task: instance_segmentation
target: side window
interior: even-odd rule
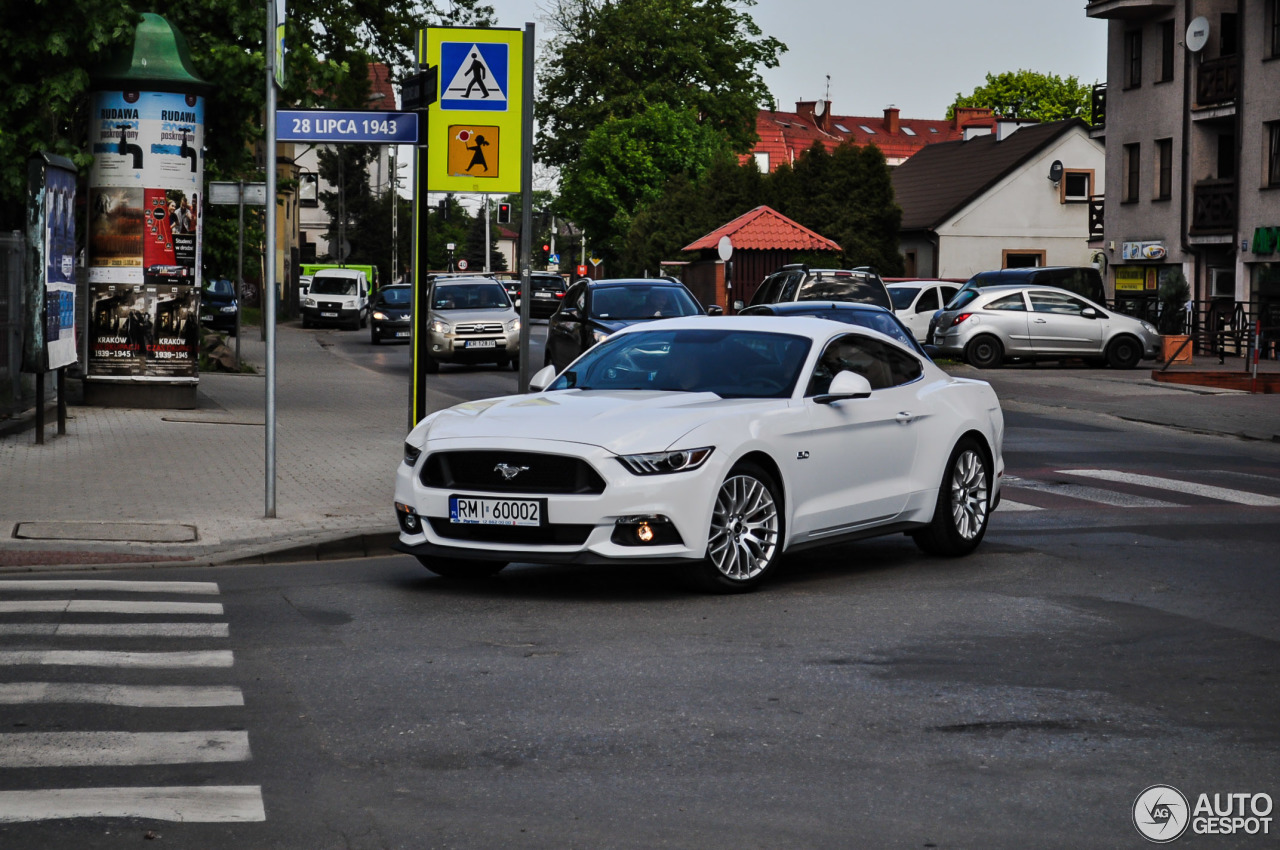
[[[998,311],[1026,311],[1025,303],[1021,292],[1017,292],[1003,297],[989,303],[984,309]]]
[[[1033,311],[1039,313],[1049,313],[1063,315],[1079,316],[1086,305],[1077,299],[1061,293],[1051,292],[1032,292],[1030,295]]]
[[[766,304],[775,303],[775,296],[780,286],[783,275],[779,273],[767,277],[754,294],[749,305]]]
[[[954,298],[959,289],[953,286],[943,286],[941,289],[941,302],[944,307]]]
[[[783,302],[789,302],[795,300],[797,290],[805,275],[801,272],[792,272],[786,276],[780,293],[778,297],[778,301]]]
[[[807,398],[828,392],[834,376],[842,371],[851,371],[866,377],[873,391],[899,385],[917,379],[923,371],[919,361],[893,346],[858,335],[845,335],[830,342],[816,364],[806,391]]]
[[[933,312],[939,309],[938,296],[939,291],[936,286],[925,291],[918,300],[915,309],[915,313]]]
[[[572,307],[577,309],[581,312],[585,307],[585,300],[586,284],[575,284],[566,294],[564,301]]]

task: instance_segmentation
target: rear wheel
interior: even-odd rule
[[[959,556],[969,554],[978,546],[985,534],[989,522],[991,482],[990,462],[978,442],[972,438],[965,438],[958,442],[949,459],[939,491],[933,518],[929,525],[913,533],[912,537],[920,549],[928,554],[946,556]]]
[[[779,556],[783,527],[780,488],[770,474],[756,464],[744,461],[732,469],[719,489],[714,502],[706,556],[692,574],[695,583],[703,590],[718,593],[740,593],[756,589],[774,569]]]
[[[989,335],[982,335],[969,342],[965,349],[965,359],[971,365],[977,368],[994,368],[999,366],[1003,359],[1003,349],[999,340]]]
[[[1130,369],[1135,367],[1141,359],[1142,351],[1140,343],[1135,338],[1127,336],[1119,336],[1108,345],[1106,354],[1108,364],[1114,369]]]
[[[480,579],[495,575],[507,566],[507,562],[475,561],[424,556],[417,556],[421,564],[428,570],[442,577],[454,579]]]

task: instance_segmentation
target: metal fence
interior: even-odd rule
[[[1251,358],[1255,344],[1255,328],[1258,321],[1262,323],[1259,351],[1262,358],[1280,357],[1280,301],[1237,301],[1230,299],[1212,299],[1189,302],[1188,308],[1176,309],[1172,316],[1162,316],[1163,306],[1158,300],[1153,299],[1117,300],[1114,305],[1117,311],[1149,321],[1165,333],[1191,336],[1195,354],[1220,357],[1235,356]]]

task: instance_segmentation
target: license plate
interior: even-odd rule
[[[321,312],[321,317],[328,318],[336,318],[339,314],[336,312]]]
[[[549,298],[553,297],[551,293],[543,292],[534,293],[536,298]]]
[[[410,337],[412,332],[406,331],[397,331],[394,336],[398,338],[405,337]]]
[[[469,349],[476,348],[496,348],[497,340],[468,340],[464,342],[464,347]]]
[[[449,502],[451,523],[535,527],[541,526],[543,522],[543,500],[486,498],[450,496]]]

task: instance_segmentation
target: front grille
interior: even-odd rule
[[[435,534],[443,538],[473,542],[510,544],[515,545],[580,545],[584,543],[593,529],[592,525],[574,524],[549,525],[538,527],[457,524],[446,518],[433,517],[428,519]]]
[[[321,310],[330,311],[341,311],[344,306],[341,302],[333,303],[335,302],[329,302],[317,301],[317,308]]]
[[[605,490],[605,481],[591,465],[576,457],[515,451],[474,450],[439,452],[431,454],[423,465],[420,480],[424,486],[439,489],[465,490],[473,492],[548,494],[599,494]],[[499,469],[500,465],[509,468],[525,467],[507,481]]]
[[[503,332],[504,328],[503,323],[475,323],[471,324],[462,324],[455,326],[455,334],[459,335],[476,334],[497,334]]]

